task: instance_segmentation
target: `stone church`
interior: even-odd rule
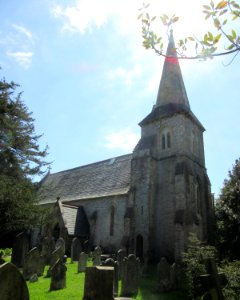
[[[39,193],[40,197],[40,204],[53,208],[53,217],[48,228],[48,233],[56,237],[61,236],[69,243],[73,237],[78,237],[83,241],[88,239],[91,246],[101,245],[105,252],[115,251],[124,247],[130,252],[142,258],[147,251],[157,258],[164,256],[171,260],[177,260],[186,247],[188,238],[190,232],[195,232],[201,241],[210,242],[213,235],[213,202],[210,183],[205,166],[203,134],[205,130],[203,126],[191,110],[178,60],[173,37],[171,33],[156,102],[152,110],[139,124],[141,128],[141,137],[132,153],[64,171],[47,175],[42,181]]]

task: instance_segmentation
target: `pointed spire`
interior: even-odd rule
[[[181,106],[184,105],[188,110],[190,107],[185,88],[178,59],[173,36],[172,29],[170,33],[168,46],[165,60],[161,79],[158,93],[157,97],[156,106],[161,106],[169,104],[176,104]]]

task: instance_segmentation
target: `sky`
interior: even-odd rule
[[[137,18],[143,0],[12,0],[6,1],[0,0],[0,77],[19,84],[18,92],[23,91],[22,99],[33,114],[36,133],[43,135],[39,142],[42,149],[48,144],[49,152],[47,160],[52,162],[51,169],[52,173],[126,154],[131,153],[140,137],[139,122],[150,113],[156,100],[164,59],[153,52],[142,48],[141,23]],[[240,129],[239,122],[240,114],[239,81],[240,59],[239,55],[232,61],[231,55],[205,61],[181,60],[180,64],[191,108],[206,130],[204,134],[206,168],[212,185],[212,192],[218,195],[225,179],[239,155],[240,143]],[[202,34],[211,27],[210,23],[206,22],[202,13],[202,5],[207,4],[208,0],[174,0],[162,1],[151,0],[151,7],[153,14],[159,16],[165,13],[171,15],[175,14],[181,18],[173,27],[175,40],[185,36]],[[166,29],[160,29],[164,36]]]

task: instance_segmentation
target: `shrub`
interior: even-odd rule
[[[190,233],[189,238],[189,243],[186,252],[183,253],[182,260],[183,267],[184,271],[183,288],[186,289],[191,299],[200,299],[203,292],[200,280],[200,275],[206,274],[206,270],[204,262],[206,258],[216,258],[216,250],[214,247],[207,245],[203,245],[197,238],[196,234]]]

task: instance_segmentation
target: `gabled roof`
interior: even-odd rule
[[[81,206],[77,207],[77,206],[62,204],[59,200],[58,202],[63,221],[64,225],[68,232],[68,235],[72,235],[80,237],[84,237],[89,235],[89,224],[83,207]]]
[[[114,158],[75,168],[52,174],[48,174],[41,183],[39,191],[40,204],[52,203],[56,201],[58,196],[62,202],[69,201],[102,197],[107,196],[111,196],[123,194],[127,194],[130,188],[130,176],[132,153]]]

